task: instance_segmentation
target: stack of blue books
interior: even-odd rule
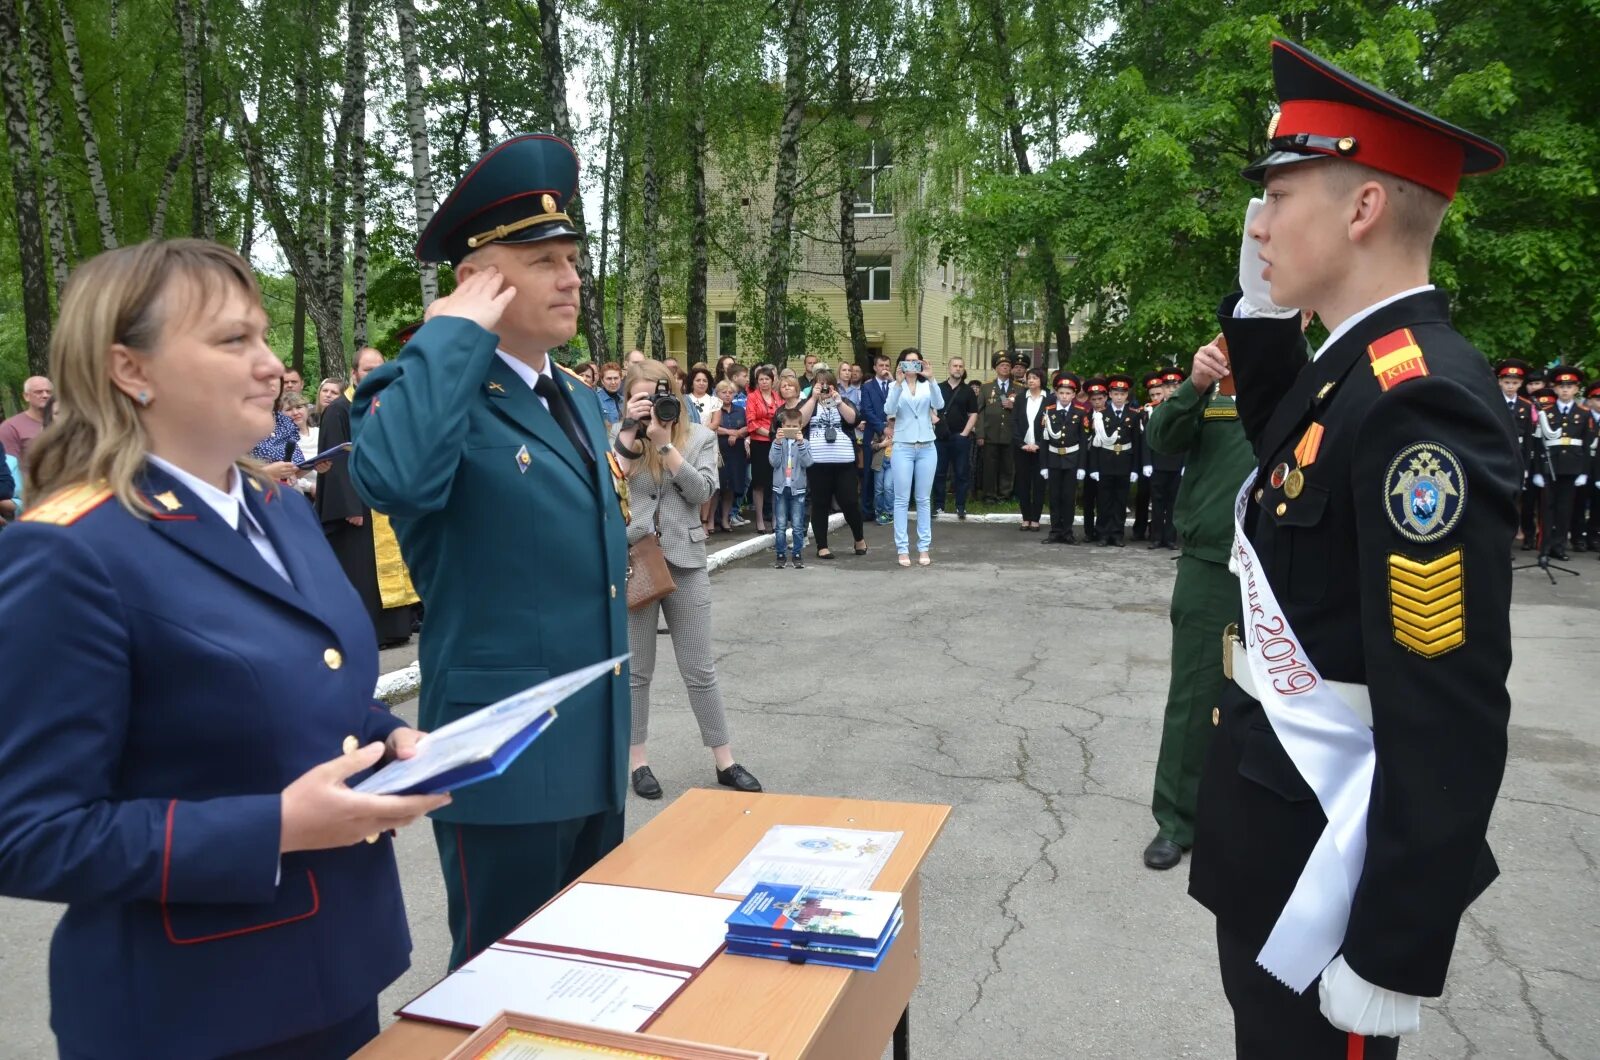
[[[804,963],[812,963],[872,971],[880,966],[904,923],[900,893],[841,889],[801,885],[759,883],[727,919],[727,953]]]

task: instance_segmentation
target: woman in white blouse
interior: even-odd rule
[[[299,433],[296,448],[297,456],[303,459],[319,453],[317,442],[320,428],[309,425],[309,409],[305,398],[298,392],[291,391],[285,393],[281,403],[282,411],[295,425]],[[300,474],[295,481],[294,486],[308,497],[314,494],[317,475],[315,470],[307,469]]]
[[[890,387],[885,402],[885,415],[889,420],[893,443],[891,469],[894,486],[894,537],[900,566],[909,567],[908,507],[914,488],[917,502],[919,565],[930,566],[933,514],[931,494],[937,459],[934,443],[934,417],[944,406],[943,395],[914,346],[900,352],[896,380]]]
[[[1046,484],[1041,476],[1041,440],[1037,435],[1040,413],[1053,397],[1042,389],[1045,375],[1042,368],[1030,368],[1027,373],[1027,391],[1023,399],[1023,407],[1012,416],[1016,490],[1021,508],[1022,531],[1040,531]]]

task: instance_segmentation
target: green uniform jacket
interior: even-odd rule
[[[627,652],[625,533],[598,403],[591,392],[557,369],[597,459],[592,471],[538,397],[496,353],[496,336],[465,319],[442,317],[425,324],[395,360],[370,373],[355,395],[350,470],[358,490],[372,507],[389,515],[426,611],[419,652],[422,675],[420,727],[427,731],[547,678]],[[623,808],[631,707],[626,666],[561,703],[558,721],[500,777],[462,789],[436,819],[471,824],[519,824],[565,820]]]
[[[1184,553],[1211,562],[1227,564],[1233,541],[1233,510],[1238,491],[1255,464],[1253,451],[1243,430],[1233,396],[1216,393],[1214,386],[1204,395],[1188,382],[1154,409],[1150,417],[1146,441],[1150,449],[1164,453],[1188,453],[1174,512],[1174,523],[1180,535]]]
[[[1013,440],[1012,417],[1022,414],[1019,404],[1026,392],[1026,386],[1019,386],[1014,379],[1009,384],[1009,396],[1014,399],[1012,409],[1005,408],[998,380],[993,380],[983,387],[980,404],[980,417],[976,433],[988,444],[1011,445]]]

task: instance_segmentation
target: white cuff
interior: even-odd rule
[[[1286,309],[1270,304],[1266,306],[1258,306],[1247,298],[1241,297],[1234,307],[1233,314],[1234,318],[1260,318],[1287,319],[1298,314],[1300,310],[1292,308]]]

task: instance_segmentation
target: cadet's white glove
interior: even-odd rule
[[[1144,465],[1142,468],[1142,473],[1145,477],[1149,477],[1153,476],[1153,465]]]
[[[1140,476],[1138,472],[1130,472],[1129,477],[1129,483],[1137,483]]]
[[[1545,481],[1542,475],[1535,472],[1531,477],[1531,481],[1535,487],[1542,488],[1545,486]]]
[[[1574,486],[1580,488],[1587,484],[1587,475],[1580,475],[1575,479]]]
[[[1041,469],[1040,474],[1042,478],[1048,480],[1049,476],[1049,469]]]
[[[1319,984],[1320,1009],[1325,1018],[1338,1029],[1366,1036],[1397,1036],[1417,1032],[1420,1027],[1420,997],[1400,993],[1379,987],[1364,980],[1347,965],[1341,955],[1333,960],[1322,974]]]
[[[1094,481],[1098,482],[1100,478],[1100,473],[1097,471],[1090,473],[1089,477]]]
[[[1083,469],[1078,469],[1076,473],[1076,480],[1082,482],[1086,477],[1086,471]]]
[[[1278,307],[1271,299],[1270,284],[1262,278],[1263,263],[1259,245],[1249,234],[1249,227],[1256,215],[1265,206],[1264,199],[1252,198],[1247,209],[1240,256],[1239,281],[1242,297],[1236,308],[1235,317],[1256,317],[1287,318],[1298,314],[1298,309]]]

